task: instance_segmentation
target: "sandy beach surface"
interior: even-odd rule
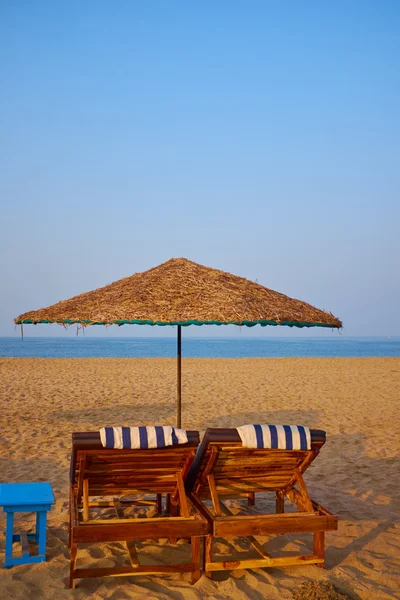
[[[183,426],[204,431],[207,426],[236,426],[247,423],[301,424],[326,430],[327,442],[320,455],[304,476],[311,496],[339,516],[339,530],[326,535],[326,570],[311,566],[218,573],[210,580],[204,576],[192,587],[188,575],[111,578],[80,580],[75,591],[67,590],[69,564],[68,537],[68,473],[72,432],[94,430],[106,425],[175,424],[176,362],[171,359],[0,359],[0,482],[51,481],[57,501],[48,519],[47,563],[3,569],[4,549],[4,514],[0,521],[0,599],[49,599],[84,598],[120,600],[133,598],[214,599],[291,599],[293,591],[305,580],[329,581],[353,598],[378,599],[400,598],[400,470],[399,466],[400,396],[400,358],[274,359],[187,359],[183,361]],[[90,566],[100,559],[108,566],[126,553],[122,544],[106,544],[84,547],[77,556],[81,565]],[[170,548],[150,541],[137,545],[148,561],[162,562],[167,554],[182,558],[187,551],[185,543]],[[311,536],[293,535],[266,540],[271,553],[311,548]],[[220,545],[221,552],[243,552],[247,546],[239,539]],[[29,529],[33,524],[33,515],[24,514],[19,522]]]

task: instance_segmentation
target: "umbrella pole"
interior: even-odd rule
[[[178,325],[177,336],[177,420],[176,418],[178,428],[181,428],[181,325]]]

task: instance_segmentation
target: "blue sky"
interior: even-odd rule
[[[246,277],[334,313],[344,321],[344,335],[400,335],[398,315],[400,296],[400,149],[400,4],[396,1],[213,2],[143,1],[36,2],[4,0],[0,5],[0,258],[0,336],[15,335],[13,318],[22,312],[45,306],[180,256]],[[167,331],[141,328],[115,330],[114,335],[165,335]],[[247,335],[294,335],[283,328],[251,329]],[[45,327],[26,330],[26,335],[60,335],[59,327]],[[220,335],[220,330],[190,328],[185,335]],[[225,328],[224,335],[237,335],[237,328]]]

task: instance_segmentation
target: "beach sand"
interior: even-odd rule
[[[208,426],[232,427],[247,423],[302,424],[327,431],[327,442],[320,455],[304,476],[311,496],[339,516],[339,530],[326,534],[326,570],[311,566],[217,573],[211,581],[204,576],[192,587],[188,575],[111,578],[79,580],[75,591],[68,590],[68,473],[72,431],[97,430],[104,425],[175,424],[176,362],[172,359],[0,359],[0,482],[51,481],[57,500],[48,521],[48,561],[43,564],[0,569],[0,599],[44,599],[85,598],[118,600],[134,598],[213,599],[290,599],[294,589],[307,580],[329,581],[345,594],[351,592],[353,598],[378,599],[400,598],[400,481],[399,458],[400,358],[242,359],[184,359],[183,364],[183,427],[203,430]],[[122,544],[87,546],[78,555],[82,565],[89,565],[102,557],[114,559],[125,553]],[[311,536],[280,536],[268,544],[271,552],[310,548]],[[161,562],[169,548],[149,541],[138,545],[140,552]],[[243,550],[246,546],[239,539],[226,546],[219,544],[220,551]],[[4,558],[4,518],[0,522],[0,565]],[[178,558],[186,554],[187,545],[179,544],[170,551]],[[33,515],[20,515],[22,524],[30,528],[33,524]]]

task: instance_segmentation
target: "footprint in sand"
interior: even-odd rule
[[[391,498],[383,495],[382,494],[377,494],[372,502],[375,505],[387,505],[391,503]]]
[[[90,558],[98,559],[106,557],[104,552],[101,548],[95,547],[88,549],[88,554],[92,557]]]

